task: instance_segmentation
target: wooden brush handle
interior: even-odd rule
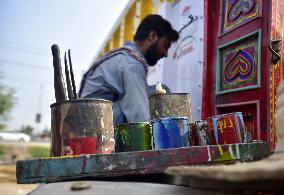
[[[61,63],[59,47],[55,44],[51,47],[53,58],[54,76],[54,86],[56,102],[66,100],[66,94],[63,80],[62,73]]]

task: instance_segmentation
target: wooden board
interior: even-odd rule
[[[43,159],[27,160],[17,162],[17,183],[30,183],[55,182],[83,178],[95,178],[120,176],[141,175],[163,173],[166,168],[170,166],[181,165],[216,164],[217,163],[231,163],[237,161],[250,161],[265,158],[269,153],[267,143],[261,143],[239,144],[222,145],[201,146],[163,150],[135,152],[128,152],[112,154],[96,155],[87,155],[68,157],[63,157]]]

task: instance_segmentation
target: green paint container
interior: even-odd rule
[[[137,151],[152,150],[153,148],[152,134],[150,126],[150,124],[146,122],[138,122],[136,123],[126,123],[120,124],[115,127],[115,152],[126,152]]]

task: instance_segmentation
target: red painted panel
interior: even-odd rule
[[[261,4],[261,17],[257,17],[242,25],[224,34],[219,35],[220,23],[222,14],[221,10],[222,6],[222,1],[218,0],[207,0],[205,3],[205,44],[204,59],[205,57],[204,72],[203,94],[202,119],[219,113],[238,112],[244,112],[244,117],[248,128],[252,129],[253,139],[261,139],[264,141],[268,141],[267,133],[269,130],[268,115],[269,117],[269,108],[268,106],[269,100],[268,81],[269,76],[268,61],[268,35],[269,9],[270,5],[268,0],[260,0]],[[217,57],[216,55],[218,47],[248,34],[257,30],[261,30],[261,75],[261,88],[252,89],[241,91],[227,93],[216,96],[216,75]],[[255,101],[259,102],[259,112],[256,109],[256,105],[243,105],[225,108],[227,107],[218,108],[216,114],[215,105],[237,104],[241,102],[250,102]],[[258,1],[253,0],[254,3]],[[256,116],[259,113],[257,118]]]
[[[205,0],[204,3],[204,44],[205,42],[204,51],[204,59],[203,80],[202,103],[202,119],[206,118],[213,115],[214,113],[212,109],[212,105],[215,105],[215,96],[209,94],[215,94],[215,86],[214,88],[215,80],[215,68],[214,64],[216,59],[216,38],[218,35],[218,28],[215,27],[219,25],[219,13],[216,11],[219,10],[220,2],[219,0]]]

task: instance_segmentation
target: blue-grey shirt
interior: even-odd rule
[[[146,80],[147,72],[145,65],[135,59],[134,57],[123,54],[119,54],[105,61],[97,67],[95,71],[88,75],[81,93],[81,98],[97,98],[109,100],[113,102],[113,110],[114,124],[116,125],[122,123],[139,122],[150,121],[150,115],[147,89],[148,85]],[[141,54],[135,43],[127,42],[126,45],[134,49]]]

